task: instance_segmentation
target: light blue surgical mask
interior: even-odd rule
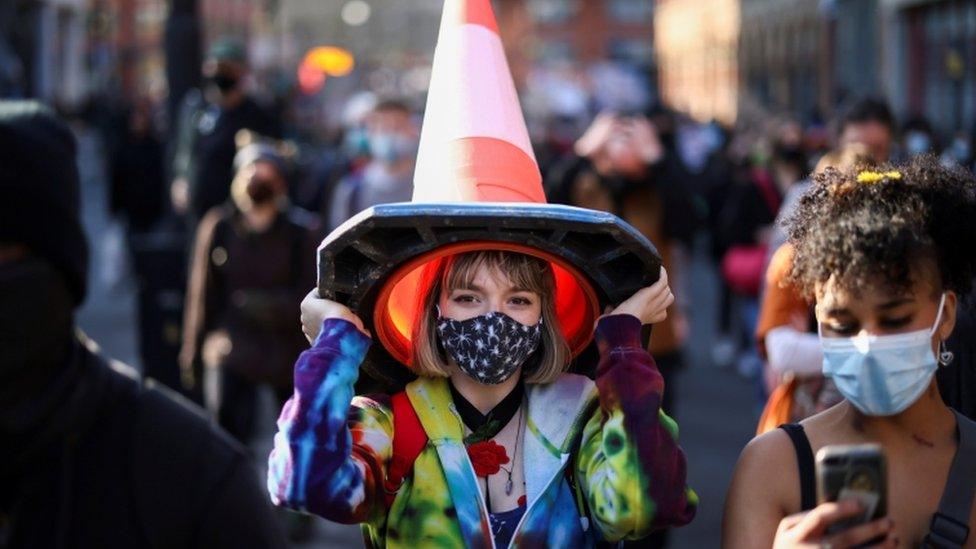
[[[863,333],[853,337],[820,337],[823,350],[823,374],[834,381],[840,393],[860,411],[868,416],[889,416],[899,414],[918,400],[930,385],[938,366],[931,340],[941,321],[945,299],[944,293],[940,301],[938,314],[933,328],[901,334],[879,336]]]
[[[377,132],[369,135],[369,144],[370,152],[374,160],[386,164],[393,164],[408,157],[416,155],[418,146],[417,140],[408,136],[390,133],[381,133]]]

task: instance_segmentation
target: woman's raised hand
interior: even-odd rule
[[[870,547],[886,548],[899,546],[892,519],[884,518],[851,527],[835,534],[828,535],[826,531],[829,526],[840,521],[858,516],[863,510],[858,502],[853,500],[824,503],[808,512],[788,516],[781,520],[773,545],[774,549],[813,548],[823,548],[840,549],[863,546],[868,542],[880,538],[880,542]]]
[[[675,300],[668,284],[668,278],[666,270],[662,267],[660,271],[660,276],[658,281],[652,285],[638,291],[632,296],[619,305],[610,313],[611,315],[628,314],[636,317],[644,324],[655,324],[661,322],[667,318],[667,309]]]
[[[319,297],[318,289],[312,289],[301,302],[301,318],[302,330],[309,342],[314,342],[318,335],[324,321],[331,318],[347,320],[356,326],[360,331],[369,336],[369,331],[365,329],[363,321],[347,307],[339,303]]]

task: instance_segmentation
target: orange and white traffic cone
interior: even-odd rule
[[[373,377],[398,380],[403,372],[389,371],[390,357],[403,364],[411,363],[413,327],[418,315],[418,295],[427,295],[420,276],[427,264],[453,254],[489,249],[525,253],[550,261],[556,278],[556,310],[561,330],[575,355],[591,340],[593,325],[607,303],[619,301],[657,278],[661,259],[651,243],[635,229],[612,214],[547,203],[540,174],[505,54],[490,0],[445,0],[416,167],[412,203],[378,205],[353,217],[326,238],[319,250],[319,289],[322,294],[347,304],[363,319],[382,343],[369,352],[383,355],[367,359],[367,365],[381,364],[380,371],[365,369]]]

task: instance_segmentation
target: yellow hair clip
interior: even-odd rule
[[[865,183],[872,184],[886,179],[891,180],[899,180],[902,178],[902,174],[898,171],[881,172],[867,171],[863,171],[858,174],[856,181],[859,183]]]

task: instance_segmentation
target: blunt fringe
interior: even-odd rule
[[[485,268],[508,278],[513,285],[535,293],[540,297],[542,312],[542,336],[539,348],[531,355],[523,366],[522,374],[526,383],[543,384],[553,382],[568,368],[571,352],[561,330],[555,308],[555,279],[551,266],[547,261],[520,253],[491,250],[462,253],[432,261],[424,269],[420,288],[428,288],[426,294],[419,295],[418,317],[414,321],[412,367],[417,375],[429,377],[448,377],[450,372],[447,359],[438,339],[435,307],[442,292],[469,287],[480,270]]]

